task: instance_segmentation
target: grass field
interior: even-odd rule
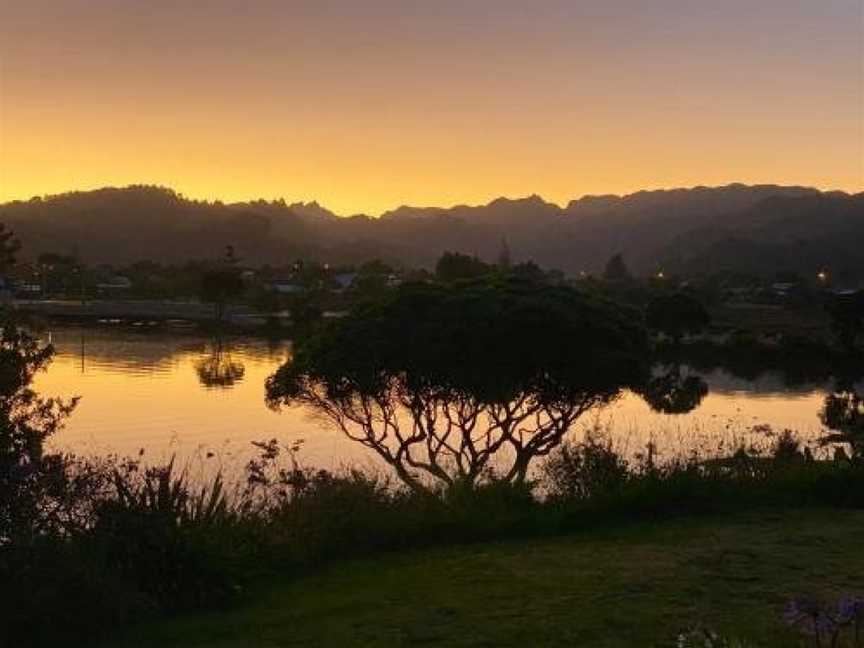
[[[395,554],[334,565],[313,575],[271,584],[255,592],[246,604],[228,612],[181,618],[135,629],[113,646],[206,646],[211,647],[334,646],[673,646],[677,632],[700,623],[758,646],[798,646],[779,618],[787,599],[798,594],[831,596],[864,590],[864,513],[812,510],[634,524],[621,528],[555,539],[515,541]]]

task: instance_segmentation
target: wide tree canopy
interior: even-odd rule
[[[494,468],[501,479],[525,480],[531,460],[555,448],[580,415],[596,406],[613,400],[624,388],[642,383],[647,371],[647,340],[638,316],[612,303],[571,288],[500,278],[452,285],[407,284],[383,301],[363,308],[296,345],[294,358],[268,380],[267,393],[270,405],[305,403],[331,420],[342,432],[377,452],[413,489],[424,489],[431,478],[448,487],[458,481],[476,482]]]

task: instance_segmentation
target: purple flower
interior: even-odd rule
[[[783,617],[788,626],[795,628],[804,634],[812,636],[820,636],[826,633],[831,633],[836,630],[837,624],[824,610],[820,602],[814,599],[806,598],[800,598],[791,600],[784,611]]]
[[[844,624],[852,623],[864,615],[864,598],[857,596],[845,596],[839,600],[837,607],[837,612],[836,617],[839,623]]]

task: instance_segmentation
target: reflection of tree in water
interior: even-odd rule
[[[838,372],[833,392],[827,395],[820,417],[824,425],[833,431],[820,440],[824,445],[835,444],[842,444],[848,446],[855,457],[864,457],[864,397],[858,384],[864,374],[861,368],[857,367],[853,369],[847,368]]]
[[[243,363],[232,360],[229,347],[221,339],[217,339],[213,343],[209,354],[195,363],[200,384],[208,388],[230,388],[242,379],[246,373]]]
[[[709,390],[707,382],[699,375],[683,371],[681,364],[673,363],[667,370],[652,377],[641,390],[640,394],[653,410],[665,414],[687,414],[699,406]]]

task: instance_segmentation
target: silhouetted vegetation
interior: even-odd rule
[[[199,482],[174,461],[148,466],[141,457],[84,459],[49,451],[46,444],[72,412],[76,403],[43,398],[32,389],[33,376],[49,364],[53,353],[7,313],[0,346],[0,606],[8,612],[0,632],[0,645],[85,644],[137,618],[227,606],[241,600],[256,581],[296,576],[324,563],[373,552],[511,537],[533,537],[616,527],[637,519],[736,512],[749,508],[864,507],[864,408],[860,394],[855,310],[827,306],[846,330],[837,346],[791,335],[768,339],[746,332],[684,340],[705,332],[710,320],[701,300],[663,282],[622,281],[617,270],[606,284],[586,278],[573,283],[530,262],[494,266],[458,253],[447,253],[435,273],[406,282],[384,261],[369,262],[347,274],[321,264],[294,261],[279,290],[255,293],[272,313],[287,305],[304,334],[295,346],[295,358],[267,381],[269,404],[304,403],[386,461],[395,475],[349,470],[327,472],[302,466],[297,447],[283,448],[276,440],[256,444],[260,453],[237,482],[217,473]],[[720,366],[743,377],[781,366],[790,381],[833,376],[837,387],[825,400],[823,422],[833,431],[823,442],[835,455],[802,445],[790,430],[779,434],[770,452],[746,446],[718,455],[658,456],[653,445],[625,455],[597,431],[583,439],[566,438],[581,416],[631,388],[658,411],[673,414],[693,410],[708,392],[700,371]],[[232,249],[221,262],[193,264],[185,276],[216,309],[219,319],[246,288]],[[244,371],[219,341],[196,369],[205,387],[226,387],[243,378]],[[674,342],[652,348],[644,321]],[[338,317],[324,318],[326,308],[344,306]],[[6,236],[9,264],[17,250]]]
[[[864,506],[864,468],[856,454],[829,461],[816,461],[787,433],[779,436],[770,454],[742,447],[734,456],[658,457],[651,446],[633,456],[623,456],[602,433],[558,445],[530,481],[509,483],[491,475],[478,485],[459,481],[446,489],[413,491],[386,477],[355,471],[332,473],[302,467],[295,447],[285,448],[275,441],[257,444],[261,456],[249,463],[243,482],[228,483],[218,474],[201,484],[173,462],[147,467],[140,458],[90,461],[44,453],[44,442],[70,410],[45,405],[28,387],[32,373],[50,359],[50,353],[15,328],[6,333],[4,367],[19,366],[6,390],[9,439],[27,438],[27,443],[8,443],[3,475],[21,476],[23,486],[4,481],[4,530],[0,543],[0,604],[13,612],[5,619],[3,640],[14,646],[49,645],[59,640],[83,644],[136,618],[140,621],[159,614],[224,606],[241,599],[256,580],[296,576],[322,563],[380,551],[509,537],[535,537],[617,525],[641,517],[737,512],[749,507]],[[43,413],[33,420],[28,411]]]
[[[859,338],[864,334],[864,290],[857,292],[833,296],[829,301],[826,307],[831,317],[833,329],[839,342],[846,351],[852,351],[857,348]]]
[[[710,323],[711,319],[709,314],[702,304],[692,296],[682,293],[657,296],[648,305],[646,315],[646,322],[650,329],[665,334],[678,344],[684,336],[698,334],[704,331]]]
[[[619,253],[610,258],[606,265],[603,275],[603,278],[608,281],[619,282],[632,280],[632,276],[623,258],[623,255]]]
[[[297,344],[295,358],[268,380],[268,399],[273,405],[300,403],[323,415],[346,435],[379,454],[410,487],[422,493],[427,487],[423,480],[430,478],[446,486],[471,485],[490,476],[495,456],[513,454],[500,479],[523,483],[533,459],[547,455],[581,416],[598,405],[610,402],[625,388],[640,383],[649,363],[647,339],[635,316],[614,304],[567,287],[531,284],[512,278],[446,286],[406,284],[385,301],[365,307]]]
[[[582,270],[599,276],[611,255],[621,253],[635,276],[645,276],[662,267],[670,274],[704,276],[730,272],[768,278],[789,270],[807,278],[827,265],[836,282],[854,283],[864,278],[864,269],[857,243],[863,238],[862,197],[791,187],[733,185],[726,187],[644,192],[622,197],[585,197],[560,208],[535,196],[518,200],[498,199],[484,206],[443,209],[400,208],[377,219],[361,216],[340,219],[318,205],[260,201],[230,205],[189,200],[167,189],[143,186],[73,193],[0,205],[0,220],[13,228],[34,257],[47,251],[72,255],[95,266],[106,263],[124,267],[145,259],[171,265],[209,258],[213,251],[231,243],[255,265],[281,266],[291,259],[302,258],[338,265],[355,265],[379,257],[392,264],[431,269],[444,250],[476,257],[491,265],[499,259],[503,235],[515,259],[533,259],[545,267],[556,267],[574,276]]]
[[[6,229],[4,224],[0,222],[0,273],[4,273],[10,269],[15,263],[17,253],[20,249],[20,244],[14,236],[14,233]]]
[[[44,370],[51,360],[53,348],[41,346],[0,309],[0,399],[0,494],[0,543],[28,543],[41,534],[52,531],[64,524],[62,513],[55,515],[53,508],[44,506],[47,499],[64,499],[66,486],[63,477],[63,456],[45,451],[44,442],[60,429],[75,405],[75,401],[65,402],[54,399],[43,399],[34,391],[31,384],[36,373]]]
[[[467,279],[475,279],[488,274],[492,271],[492,267],[475,257],[453,252],[445,252],[438,261],[436,265],[435,272],[436,276],[441,280],[449,282]]]
[[[237,266],[238,259],[236,259],[233,246],[228,245],[225,254],[218,266],[204,273],[201,282],[201,300],[214,305],[214,316],[217,321],[221,322],[225,315],[225,310],[228,304],[239,297],[245,288]]]

